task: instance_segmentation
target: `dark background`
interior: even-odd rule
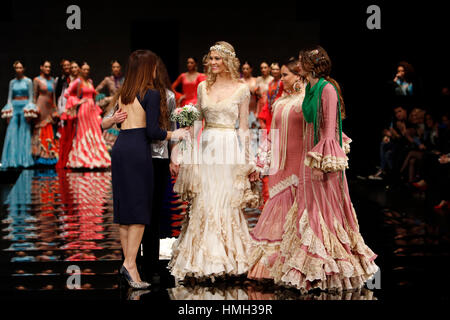
[[[450,24],[443,2],[407,2],[365,1],[353,2],[333,1],[283,1],[267,3],[255,1],[186,2],[182,4],[171,1],[127,1],[117,2],[84,1],[32,2],[7,0],[0,3],[0,106],[6,104],[9,80],[15,75],[12,65],[15,60],[21,60],[26,68],[26,75],[32,78],[38,75],[40,62],[45,59],[53,63],[53,75],[58,76],[61,57],[90,63],[94,84],[98,84],[110,71],[110,60],[117,59],[125,65],[128,54],[136,49],[147,48],[160,55],[166,63],[172,80],[185,70],[185,59],[192,54],[200,60],[214,42],[220,40],[228,41],[234,46],[241,61],[248,59],[255,64],[254,75],[258,75],[258,63],[263,60],[283,60],[290,56],[297,56],[300,49],[313,44],[321,44],[328,52],[333,62],[333,76],[342,86],[348,116],[344,123],[344,130],[353,140],[350,161],[351,173],[371,174],[378,161],[378,149],[381,128],[388,123],[393,102],[385,96],[385,83],[394,77],[397,63],[402,59],[412,63],[423,82],[423,99],[415,104],[423,108],[437,108],[441,87],[447,86],[450,54],[447,44]],[[66,7],[75,3],[81,7],[81,30],[67,30],[66,25]],[[367,6],[377,4],[381,9],[381,30],[370,30],[366,28]],[[3,119],[0,123],[0,148],[6,129],[6,123]]]

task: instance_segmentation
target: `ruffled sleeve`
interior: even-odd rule
[[[12,117],[13,115],[13,108],[11,103],[8,103],[2,108],[1,113],[1,118],[3,118],[7,119]]]
[[[231,200],[231,206],[242,209],[247,208],[257,208],[260,204],[260,194],[256,182],[249,182],[249,175],[257,169],[255,158],[251,151],[251,137],[248,125],[248,120],[250,97],[250,91],[247,84],[242,84],[243,91],[239,98],[239,127],[238,134],[241,145],[244,158],[244,164],[236,164],[234,170],[234,179],[233,188],[235,191]]]
[[[199,166],[198,164],[191,163],[189,164],[181,164],[176,181],[173,188],[174,192],[179,194],[182,201],[190,201],[197,196],[200,191],[200,187]],[[177,144],[172,151],[173,153],[179,147]]]
[[[14,79],[10,81],[9,86],[8,97],[7,104],[2,108],[1,113],[1,118],[11,118],[13,115],[13,107],[11,102],[12,98],[12,90]]]
[[[335,172],[345,170],[348,166],[348,159],[343,149],[339,144],[337,133],[337,106],[338,104],[336,91],[331,84],[327,84],[323,90],[321,99],[323,112],[323,118],[321,122],[321,126],[320,133],[321,139],[307,154],[305,160],[305,165],[311,168],[316,168],[326,173],[331,172]]]
[[[200,118],[195,122],[197,123],[193,128],[192,137],[189,135],[185,141],[176,143],[171,152],[171,161],[181,166],[174,186],[174,192],[178,193],[183,201],[191,201],[200,191],[200,187],[199,166],[196,162],[195,164],[193,156],[199,149],[202,131],[202,124],[198,125],[198,121],[203,121],[202,104],[202,94],[204,83],[200,83],[197,88],[197,100],[196,107],[200,114]],[[197,148],[194,148],[194,140],[197,144]],[[181,149],[180,144],[184,144],[184,149]]]
[[[348,166],[348,159],[343,149],[339,145],[335,138],[323,138],[312,150],[308,152],[305,161],[305,165],[311,168],[316,168],[326,173],[329,172],[335,172],[345,170]]]
[[[246,176],[256,170],[255,155],[251,151],[250,144],[251,146],[251,136],[248,124],[249,107],[250,99],[250,92],[249,88],[247,84],[243,84],[242,89],[243,91],[239,97],[239,128],[237,133],[240,141],[244,158],[244,164],[240,166],[242,170],[242,174]]]
[[[178,174],[173,189],[175,193],[178,193],[183,201],[191,201],[200,191],[199,164],[194,162],[194,153],[198,151],[194,149],[191,138],[189,135],[186,140],[175,144],[171,151],[171,157],[170,155],[171,162],[180,165]],[[182,144],[185,148],[180,148]]]
[[[27,104],[24,108],[23,110],[24,112],[24,116],[27,118],[37,118],[38,116],[38,111],[37,107],[33,102],[33,84],[31,79],[27,78],[26,81],[28,89],[28,95],[29,99]]]
[[[67,99],[65,107],[65,112],[61,115],[61,119],[64,120],[76,118],[76,114],[75,110],[77,105],[79,104],[80,100],[78,96],[78,87],[80,84],[80,79],[75,79],[77,80],[72,81],[69,86],[65,91],[63,96]]]
[[[352,139],[348,137],[345,133],[342,133],[343,145],[343,149],[346,155],[350,153],[350,144],[352,141]]]

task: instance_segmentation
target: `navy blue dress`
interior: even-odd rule
[[[111,166],[112,174],[113,199],[114,215],[114,223],[125,225],[134,224],[144,224],[149,225],[151,218],[152,198],[154,186],[151,146],[151,140],[165,140],[167,132],[159,127],[160,105],[160,94],[158,91],[149,89],[142,100],[138,95],[137,97],[140,103],[145,110],[146,114],[146,128],[140,128],[121,130],[112,150],[112,162]]]

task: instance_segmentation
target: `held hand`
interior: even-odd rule
[[[66,110],[66,114],[72,117],[76,116],[76,109],[77,108],[74,107],[70,108]]]
[[[254,171],[253,172],[249,174],[249,178],[250,182],[259,181],[260,181],[260,175],[259,171],[256,170]]]
[[[172,169],[170,166],[178,166],[180,165],[180,152],[178,144],[174,146],[171,151],[170,161],[170,165],[169,168],[170,168],[172,174]]]
[[[119,109],[113,116],[114,123],[122,123],[127,117],[127,113],[123,111],[121,110],[123,109]]]
[[[316,168],[313,168],[312,171],[312,178],[316,180],[321,180],[323,177],[324,173],[320,170]]]
[[[187,130],[188,130],[189,133],[191,138],[195,137],[194,136],[194,127],[192,126],[184,128]]]
[[[398,121],[397,122],[397,127],[400,131],[402,135],[405,135],[406,133],[406,126],[404,122]]]
[[[189,129],[187,128],[180,128],[172,132],[172,140],[182,140],[186,138],[186,135],[190,134],[188,132]]]
[[[170,172],[173,177],[177,177],[179,172],[180,165],[175,163],[172,161],[171,161],[169,166]]]
[[[450,158],[446,155],[441,155],[443,156],[439,157],[438,161],[442,164],[446,164],[446,163],[450,162]]]
[[[180,98],[178,100],[178,104],[182,104],[180,103],[185,99],[185,95],[184,95],[180,96]]]

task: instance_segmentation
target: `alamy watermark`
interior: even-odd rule
[[[71,5],[67,7],[66,12],[66,13],[71,15],[66,19],[66,25],[69,30],[75,30],[73,29],[80,30],[81,28],[81,10],[79,6],[77,5]]]
[[[370,290],[379,289],[381,289],[381,269],[378,269],[378,270],[371,278],[366,281],[367,288]]]
[[[381,10],[379,6],[377,5],[371,5],[367,7],[366,13],[371,15],[367,18],[366,25],[369,30],[379,29],[377,30],[381,29]]]
[[[80,289],[81,289],[81,270],[79,266],[75,265],[69,265],[65,273],[70,274],[67,280],[66,281],[66,286],[69,290]]]
[[[204,128],[200,139],[199,135],[202,125],[202,121],[195,121],[193,128],[193,134],[188,136],[185,140],[180,143],[179,153],[175,155],[176,163],[188,165],[190,164],[221,165],[243,165],[256,164],[257,162],[264,161],[270,162],[270,167],[267,174],[271,175],[276,173],[280,156],[280,134],[278,129],[272,129],[268,132],[264,129],[257,130],[257,129],[242,130],[220,126],[209,128],[208,125]]]

